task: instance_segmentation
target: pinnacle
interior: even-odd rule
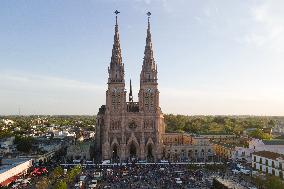
[[[117,15],[116,17],[115,31],[114,38],[114,42],[112,51],[111,64],[122,64],[121,50],[120,45],[119,35],[118,26]]]

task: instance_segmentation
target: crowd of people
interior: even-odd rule
[[[142,165],[132,164],[134,165],[123,166],[123,165],[106,168],[103,168],[103,176],[102,180],[97,188],[111,188],[116,189],[124,188],[135,189],[139,188],[143,189],[164,188],[175,189],[180,188],[184,189],[191,188],[211,188],[212,184],[213,176],[217,174],[212,172],[204,171],[203,169],[191,170],[186,165],[166,164],[168,165],[154,164],[146,164]]]

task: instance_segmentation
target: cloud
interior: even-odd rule
[[[276,0],[274,1],[265,1],[262,4],[258,5],[251,9],[251,14],[253,23],[249,31],[245,36],[244,39],[247,43],[256,45],[262,47],[277,51],[278,52],[284,52],[284,8],[283,10],[284,5],[284,1],[280,0]]]

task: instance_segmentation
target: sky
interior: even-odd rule
[[[97,113],[99,107],[105,103],[105,92],[107,88],[107,68],[110,62],[115,20],[114,10],[119,10],[119,28],[123,62],[125,66],[126,89],[129,88],[129,79],[132,79],[134,97],[137,101],[139,86],[139,77],[142,65],[146,34],[147,20],[146,12],[151,11],[151,27],[154,55],[158,68],[158,77],[160,96],[160,105],[164,113],[195,115],[280,115],[284,116],[284,0],[269,1],[265,0],[237,0],[233,1],[223,0],[88,0],[81,1],[74,0],[1,0],[0,5],[0,115],[17,114],[25,115],[32,114],[84,114],[93,115]]]

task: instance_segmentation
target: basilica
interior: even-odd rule
[[[165,124],[163,114],[160,107],[159,100],[157,69],[153,54],[150,26],[150,17],[151,13],[148,12],[148,21],[146,38],[146,42],[143,61],[140,76],[140,87],[138,95],[138,102],[133,101],[132,87],[130,82],[130,89],[128,95],[125,88],[125,80],[124,65],[122,59],[119,36],[117,14],[116,17],[114,40],[110,64],[108,68],[108,79],[106,95],[106,104],[101,106],[97,115],[96,128],[95,151],[97,155],[97,161],[106,160],[110,160],[113,162],[122,162],[134,160],[145,160],[149,162],[157,161],[163,159],[171,161],[204,161],[212,159],[213,153],[210,141],[210,137],[206,136],[200,136],[184,133],[165,133]],[[215,137],[220,138],[220,136],[213,136]],[[116,14],[120,13],[116,10]]]
[[[117,14],[116,17],[114,40],[110,64],[108,68],[108,79],[106,95],[106,104],[101,107],[97,116],[96,131],[96,152],[100,154],[102,160],[110,159],[120,161],[126,161],[133,158],[144,160],[153,161],[161,159],[163,145],[162,138],[165,131],[165,127],[163,115],[159,103],[159,96],[157,70],[157,66],[154,59],[153,54],[150,26],[150,13],[148,13],[148,22],[146,42],[142,67],[140,75],[140,89],[138,95],[138,102],[133,101],[132,87],[130,82],[130,90],[128,95],[125,88],[125,74],[124,65],[121,52],[118,25]]]

